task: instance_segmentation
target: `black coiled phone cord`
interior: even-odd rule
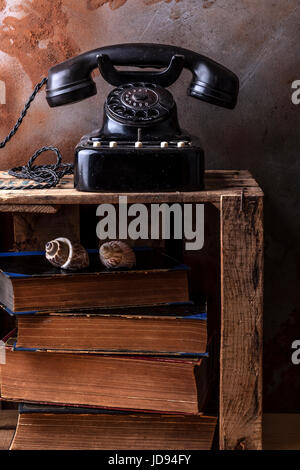
[[[62,163],[62,157],[59,149],[53,146],[46,146],[37,150],[31,157],[26,165],[13,168],[8,170],[8,174],[17,178],[36,181],[39,184],[24,184],[16,186],[12,185],[0,185],[0,190],[12,190],[47,189],[55,187],[65,175],[73,174],[74,170],[73,164],[66,163]],[[47,82],[47,78],[45,77],[35,86],[34,90],[25,105],[14,127],[0,144],[0,149],[5,147],[18,130],[31,104],[40,90]],[[38,156],[45,151],[52,151],[56,153],[57,159],[56,164],[40,165],[33,165]]]

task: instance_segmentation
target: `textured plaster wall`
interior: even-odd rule
[[[265,191],[266,264],[265,315],[265,407],[269,410],[300,410],[299,397],[299,366],[291,365],[291,341],[300,338],[300,253],[299,249],[300,217],[299,160],[300,140],[300,108],[291,103],[291,83],[300,77],[300,38],[299,34],[300,8],[298,0],[66,0],[0,0],[0,137],[7,134],[35,83],[46,74],[50,66],[80,52],[104,45],[128,42],[158,42],[186,47],[209,56],[235,71],[241,79],[241,89],[238,107],[233,111],[227,111],[186,97],[185,92],[189,78],[187,71],[172,88],[177,99],[182,126],[201,137],[205,148],[207,168],[250,169]],[[81,135],[97,127],[102,113],[102,104],[109,87],[97,76],[98,95],[79,104],[57,109],[49,109],[41,92],[18,135],[4,150],[0,150],[0,168],[5,169],[13,165],[23,163],[40,146],[54,144],[60,147],[66,160],[71,160],[74,146]]]

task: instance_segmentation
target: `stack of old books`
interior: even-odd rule
[[[217,418],[203,414],[208,391],[207,368],[207,334],[205,305],[190,303],[187,268],[166,255],[150,250],[137,250],[137,264],[135,269],[110,271],[100,265],[97,252],[90,251],[90,267],[75,273],[68,273],[51,266],[41,252],[6,253],[0,254],[0,301],[7,312],[17,317],[17,329],[5,338],[5,358],[1,367],[1,400],[20,402],[19,417],[16,433],[11,448],[17,449],[211,449]]]

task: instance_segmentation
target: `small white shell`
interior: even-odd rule
[[[62,269],[74,271],[79,270],[85,268],[89,266],[89,260],[88,253],[82,245],[78,243],[73,243],[67,238],[60,237],[50,241],[46,244],[45,249],[45,255],[48,261],[55,266]]]
[[[101,245],[99,252],[100,259],[103,265],[110,269],[123,268],[132,268],[136,263],[136,259],[135,254],[132,248],[126,243],[122,241],[111,241],[105,243]]]

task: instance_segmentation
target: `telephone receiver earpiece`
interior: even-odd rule
[[[96,85],[91,76],[91,72],[98,67],[104,79],[109,83],[117,86],[128,83],[137,82],[147,82],[167,87],[176,81],[184,67],[192,72],[192,80],[187,90],[188,95],[203,101],[223,107],[233,109],[236,105],[239,87],[239,80],[235,74],[221,65],[204,56],[189,50],[167,45],[138,43],[117,45],[95,49],[68,60],[51,68],[49,72],[46,93],[47,102],[52,107],[60,106],[83,100],[97,93]],[[149,71],[119,71],[114,66],[126,66],[142,68],[165,68],[165,70],[157,72]]]

